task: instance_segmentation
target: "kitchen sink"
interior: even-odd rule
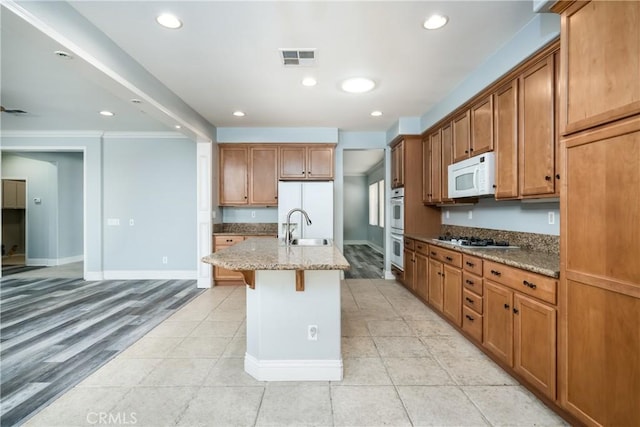
[[[291,241],[291,246],[330,246],[332,243],[330,239],[322,239],[300,238],[296,238]]]

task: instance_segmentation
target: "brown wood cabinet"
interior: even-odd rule
[[[556,303],[556,281],[551,278],[489,261],[484,261],[484,275],[483,344],[492,353],[524,378],[533,386],[552,400],[556,398],[556,339],[557,335],[556,320]]]
[[[462,293],[462,273],[460,269],[443,263],[443,274],[442,278],[443,282],[443,312],[456,326],[461,327]]]
[[[279,179],[284,180],[334,180],[334,145],[315,144],[303,145],[292,145],[284,144],[279,146],[280,152],[280,170]]]
[[[249,203],[248,196],[248,147],[244,145],[219,145],[219,152],[220,176],[219,201],[219,205],[246,205]]]
[[[428,301],[431,306],[441,312],[443,309],[443,282],[442,278],[443,270],[443,263],[437,260],[438,259],[429,258],[428,265]]]
[[[216,284],[226,284],[239,283],[243,282],[243,276],[238,272],[230,270],[221,267],[213,266],[213,278]],[[213,244],[214,252],[227,248],[245,240],[244,236],[217,235],[213,237]]]
[[[453,148],[453,157],[454,163],[465,159],[469,157],[470,141],[470,117],[469,110],[467,109],[452,120],[452,131],[453,140],[452,144]]]
[[[481,154],[489,151],[493,151],[494,147],[494,123],[493,116],[494,112],[493,105],[493,93],[486,97],[471,107],[470,112],[471,124],[471,133],[469,153],[469,157]]]
[[[496,169],[495,182],[496,188],[495,199],[511,199],[519,197],[518,176],[518,79],[514,79],[496,91],[495,95],[494,116]]]
[[[462,305],[462,273],[461,268],[462,256],[460,253],[441,248],[430,244],[428,249],[429,253],[428,270],[429,284],[428,282],[429,298],[429,303],[448,318],[457,326],[461,327]]]
[[[428,249],[428,244],[417,241],[415,243],[415,252],[414,256],[415,262],[415,291],[417,295],[425,301],[428,301]]]
[[[6,179],[2,181],[3,190],[2,203],[2,208],[7,209],[26,209],[26,182],[21,180],[10,180]]]
[[[640,39],[640,1],[596,1],[572,2],[564,1],[554,5],[554,10],[562,12],[561,31],[562,79],[563,95],[560,110],[560,131],[565,135],[640,113]]]
[[[429,203],[433,204],[442,202],[441,189],[441,171],[442,161],[441,150],[442,146],[440,129],[430,134],[429,137],[423,140],[423,203]]]
[[[391,187],[393,188],[404,187],[404,140],[401,139],[391,147],[391,180],[392,178]]]
[[[483,259],[464,254],[463,259],[462,286],[463,287],[462,302],[462,329],[470,335],[477,343],[482,344],[483,313],[483,280],[482,276],[483,270]]]
[[[265,205],[270,206],[277,205],[278,183],[278,146],[249,146],[249,160],[248,179],[249,205]]]
[[[519,176],[520,196],[525,197],[547,195],[554,195],[556,191],[555,151],[556,147],[555,116],[555,93],[554,86],[555,76],[554,59],[552,54],[524,71],[519,80],[519,116],[518,120],[519,132]]]
[[[441,181],[442,199],[443,202],[451,202],[454,200],[449,197],[448,186],[448,166],[453,163],[453,142],[452,125],[449,123],[442,127],[441,133],[442,145]]]

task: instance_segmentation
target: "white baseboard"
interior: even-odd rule
[[[342,359],[332,360],[259,360],[249,354],[245,354],[245,358],[244,365],[245,371],[259,381],[339,381],[343,379],[343,366]]]
[[[141,270],[125,270],[121,271],[117,270],[105,270],[103,273],[103,280],[159,280],[163,279],[174,280],[197,280],[197,270],[151,270],[147,271]]]
[[[389,280],[394,280],[395,278],[395,277],[390,270],[385,270],[384,273],[384,279]]]
[[[75,256],[62,258],[54,258],[50,259],[44,258],[28,258],[26,261],[26,265],[31,266],[47,266],[47,267],[63,265],[71,263],[83,261],[85,257],[82,255]]]
[[[84,280],[89,281],[99,281],[104,280],[104,277],[103,272],[99,271],[94,271],[90,272],[86,271],[84,275]]]
[[[197,283],[197,288],[211,288],[212,286],[212,279],[210,278],[198,278]]]

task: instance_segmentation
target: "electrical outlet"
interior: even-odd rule
[[[469,210],[471,211],[468,211],[468,218],[470,221],[473,217],[473,211]]]
[[[167,256],[163,256],[162,259],[162,263],[164,264],[168,264],[168,258]]]
[[[548,224],[551,225],[555,224],[555,213],[553,212],[548,212]]]
[[[251,217],[254,218],[256,217],[256,211],[251,211]]]
[[[134,219],[129,219],[129,224],[130,226],[134,226]]]
[[[313,341],[317,341],[318,339],[318,329],[317,325],[308,325],[308,340]]]

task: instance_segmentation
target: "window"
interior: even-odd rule
[[[378,218],[379,214],[378,205],[379,205],[378,200],[378,181],[369,185],[369,225],[378,225]]]
[[[369,185],[369,225],[384,227],[384,199],[385,201],[384,179]]]

